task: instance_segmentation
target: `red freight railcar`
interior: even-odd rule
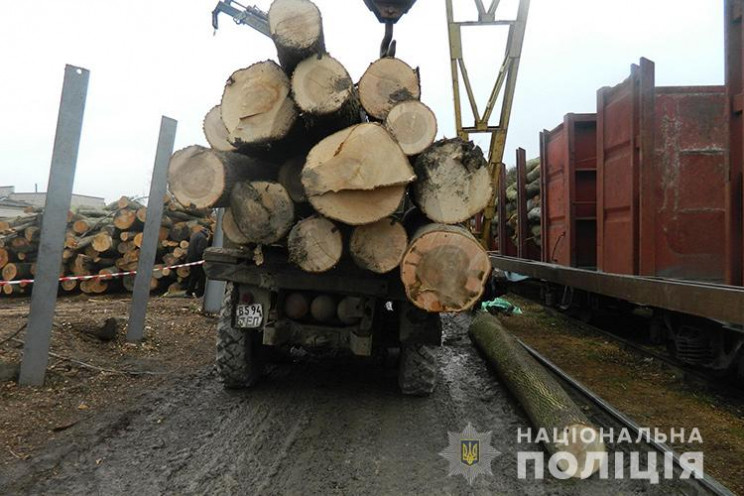
[[[598,130],[597,135],[598,165],[597,188],[598,233],[597,252],[599,269],[607,272],[721,282],[726,281],[725,246],[725,219],[726,161],[724,88],[719,86],[654,88],[654,63],[642,58],[641,64],[632,66],[630,77],[616,87],[600,89],[598,93]]]
[[[564,122],[551,131],[544,130],[540,135],[541,164],[542,238],[542,261],[580,268],[596,268],[596,114],[566,114]]]

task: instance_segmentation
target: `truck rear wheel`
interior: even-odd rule
[[[436,358],[430,346],[416,343],[404,343],[401,347],[399,370],[399,385],[402,393],[407,395],[426,396],[432,393],[436,384]]]
[[[226,389],[246,388],[256,383],[262,374],[261,351],[261,334],[254,330],[241,329],[233,327],[234,285],[228,282],[221,307],[217,328],[217,343],[216,366],[217,372]]]

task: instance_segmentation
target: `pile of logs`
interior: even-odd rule
[[[382,274],[398,269],[409,299],[420,308],[434,312],[465,310],[477,302],[491,269],[487,254],[468,230],[460,225],[485,207],[492,193],[486,161],[479,147],[457,138],[436,141],[437,117],[420,99],[419,73],[402,60],[390,57],[373,61],[356,85],[342,64],[326,52],[320,11],[310,0],[274,0],[269,11],[269,23],[279,62],[263,61],[235,71],[227,80],[220,103],[206,114],[203,127],[210,149],[196,145],[177,151],[170,160],[169,187],[178,202],[196,209],[226,207],[222,228],[229,242],[251,249],[277,246],[285,250],[289,261],[309,273],[320,273],[336,267],[343,258],[348,258],[365,271]]]
[[[132,291],[135,276],[107,277],[113,274],[137,270],[147,209],[135,200],[124,197],[102,209],[81,208],[74,212],[69,212],[60,276],[79,276],[102,275],[106,277],[83,280],[64,280],[59,284],[63,292],[79,291],[96,294],[122,290]],[[159,237],[156,267],[151,282],[151,290],[159,288],[172,291],[181,289],[181,283],[189,276],[189,267],[184,267],[173,270],[162,268],[184,263],[191,233],[204,227],[211,228],[211,211],[185,208],[166,196]],[[33,279],[34,275],[43,213],[39,210],[20,217],[9,219],[0,219],[0,267],[3,281]],[[23,294],[30,292],[31,284],[25,283],[2,285],[2,295]]]
[[[541,247],[541,231],[540,224],[541,220],[540,185],[540,159],[536,158],[528,161],[526,165],[527,173],[527,181],[525,191],[527,199],[527,216],[529,233],[527,241],[534,243],[537,247]],[[516,169],[512,168],[507,172],[506,181],[506,203],[507,233],[516,246],[517,240],[517,227],[518,223],[517,210],[517,182]],[[498,219],[497,216],[494,220],[493,232],[498,234]]]

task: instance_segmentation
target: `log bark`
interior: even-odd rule
[[[434,142],[437,132],[437,121],[434,113],[429,107],[417,100],[410,100],[398,104],[392,107],[385,120],[385,126],[398,143],[405,154],[409,156],[417,155],[424,151]]]
[[[272,61],[264,61],[234,72],[226,83],[221,102],[221,117],[229,133],[228,141],[237,148],[265,150],[275,144],[284,140],[291,140],[295,125],[298,121],[298,113],[295,105],[290,96],[290,82],[287,76],[277,64]]]
[[[269,244],[277,242],[289,232],[294,222],[294,205],[286,190],[279,183],[263,181],[252,181],[248,182],[239,182],[233,187],[230,200],[230,210],[239,230],[250,242],[260,244]]]
[[[301,177],[304,188],[310,202],[316,210],[327,217],[352,225],[372,223],[393,213],[401,202],[407,184],[414,180],[415,176],[408,160],[390,134],[381,125],[368,123],[356,125],[329,136],[316,145],[309,153]]]
[[[401,277],[408,299],[419,308],[431,312],[459,312],[471,308],[478,300],[483,292],[485,283],[491,272],[491,266],[486,252],[477,240],[463,227],[440,224],[429,224],[416,230],[401,263]]]
[[[374,223],[356,227],[352,233],[349,247],[352,258],[358,267],[378,273],[388,273],[399,265],[408,246],[408,238],[404,227],[396,219],[386,218]]]
[[[316,137],[321,138],[355,124],[361,122],[360,106],[353,82],[343,65],[328,54],[318,56],[311,56],[300,63],[295,69],[291,79],[292,95],[308,128]]]
[[[551,455],[558,452],[568,452],[575,456],[578,462],[574,471],[568,472],[564,460],[559,461],[559,468],[572,477],[580,478],[589,476],[601,468],[599,457],[586,458],[590,452],[604,453],[606,449],[599,432],[590,422],[580,409],[570,398],[557,381],[526,351],[512,335],[507,332],[496,317],[486,313],[480,313],[473,321],[469,329],[470,336],[475,344],[485,355],[509,389],[519,401],[537,430],[565,435],[566,443],[551,441],[543,443]],[[581,439],[594,439],[593,443],[586,443]],[[593,430],[593,435],[581,433]]]
[[[223,214],[222,223],[223,232],[226,238],[231,242],[238,245],[245,245],[250,243],[250,240],[241,232],[236,223],[230,208],[226,208]]]
[[[416,158],[414,169],[418,178],[412,189],[415,202],[428,218],[436,222],[448,224],[463,222],[485,208],[492,195],[492,189],[487,163],[480,148],[459,138],[439,140]]]
[[[306,272],[319,273],[327,271],[334,267],[339,261],[343,252],[343,241],[339,229],[330,220],[317,216],[302,219],[293,227],[288,236],[287,245],[289,253],[289,260]]]
[[[179,203],[194,208],[204,208],[223,207],[229,205],[229,196],[231,188],[236,182],[247,179],[261,180],[276,177],[276,165],[236,153],[213,150],[196,145],[193,145],[175,152],[170,161],[168,175],[169,189]]]
[[[315,4],[308,0],[274,0],[268,12],[270,33],[276,47],[278,57],[282,67],[290,76],[299,63],[312,55],[319,55],[325,52],[321,13]]]
[[[230,152],[235,151],[235,147],[230,144],[228,140],[229,133],[221,117],[221,106],[216,104],[206,115],[203,122],[203,131],[207,141],[214,150]]]
[[[381,121],[385,119],[392,108],[400,102],[411,100],[418,100],[420,96],[420,84],[417,72],[400,59],[390,58],[382,58],[372,63],[363,75],[359,82],[359,95],[362,106],[369,116]]]

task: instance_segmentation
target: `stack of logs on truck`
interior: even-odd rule
[[[307,273],[324,273],[348,259],[364,270],[379,274],[399,272],[407,296],[415,305],[430,312],[459,311],[472,307],[482,294],[484,284],[491,271],[487,253],[462,224],[486,207],[492,192],[486,161],[479,147],[458,138],[435,141],[438,123],[432,111],[420,101],[419,71],[393,56],[374,61],[356,85],[343,65],[325,51],[320,11],[308,0],[274,0],[268,13],[279,61],[264,60],[235,71],[227,80],[220,103],[206,114],[203,129],[211,149],[196,145],[177,151],[170,160],[169,189],[180,203],[196,208],[225,207],[222,227],[227,241],[253,255],[256,265],[261,265],[265,250],[279,253]]]
[[[79,291],[92,294],[126,290],[132,292],[135,275],[116,277],[111,275],[137,270],[147,208],[132,198],[123,197],[102,209],[82,208],[69,212],[60,277],[66,277],[60,283],[60,290],[65,293]],[[185,263],[189,240],[193,232],[205,227],[211,229],[213,221],[211,211],[185,208],[167,196],[164,200],[164,212],[159,233],[156,266],[151,279],[151,290],[158,290],[179,291],[189,274],[189,267],[168,268]],[[1,295],[29,294],[33,283],[25,282],[34,278],[43,213],[40,208],[15,218],[0,219],[0,268],[2,275]],[[85,279],[75,278],[96,275],[100,277]]]
[[[605,308],[609,297],[650,308],[655,316],[649,320],[652,338],[666,343],[681,361],[715,368],[736,370],[744,378],[744,290],[742,286],[742,194],[741,133],[729,135],[738,116],[731,112],[732,89],[723,86],[655,87],[653,62],[642,58],[639,65],[632,65],[630,77],[614,87],[602,87],[597,94],[597,113],[567,114],[561,124],[540,134],[541,204],[541,251],[532,253],[517,251],[525,239],[505,239],[494,262],[498,268],[516,271],[552,283],[554,301],[564,307]],[[527,212],[528,191],[518,187],[519,212]],[[498,211],[499,220],[509,217],[509,209]],[[517,261],[511,256],[540,263]],[[531,236],[529,230],[518,235]],[[503,185],[501,195],[508,194]]]

